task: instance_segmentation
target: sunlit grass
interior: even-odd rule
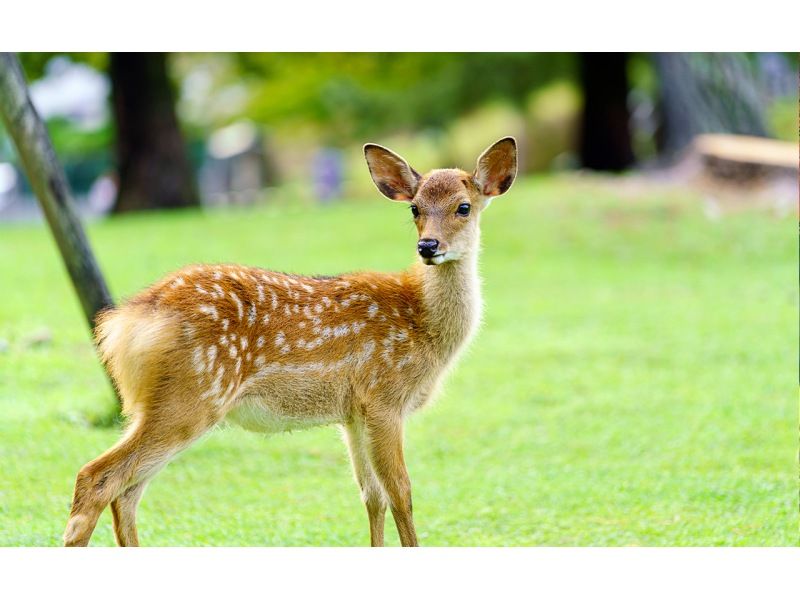
[[[415,519],[423,545],[797,545],[797,242],[795,221],[748,210],[709,222],[694,198],[655,193],[645,198],[618,198],[609,186],[561,179],[528,179],[497,200],[483,217],[484,328],[433,406],[412,418],[407,428],[407,459],[414,486]],[[46,228],[32,226],[0,226],[0,545],[58,545],[67,517],[75,472],[116,440],[118,429],[90,425],[113,409],[113,400],[90,345],[79,307]],[[152,483],[139,510],[140,540],[147,545],[366,545],[367,523],[337,429],[323,428],[268,438],[228,427],[215,431],[183,454]],[[281,270],[320,274],[359,269],[399,269],[411,263],[415,239],[406,208],[380,199],[322,207],[280,205],[223,212],[134,215],[90,225],[89,235],[116,297],[128,296],[170,270],[190,262],[233,261]],[[103,514],[92,544],[113,545],[109,513]],[[30,337],[47,330],[53,339],[36,345]],[[388,517],[388,543],[398,540]]]

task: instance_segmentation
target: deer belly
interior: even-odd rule
[[[334,423],[341,423],[344,419],[344,391],[333,380],[306,378],[300,376],[288,376],[263,382],[258,388],[247,392],[226,415],[227,420],[248,430],[266,433],[273,433],[305,428]]]

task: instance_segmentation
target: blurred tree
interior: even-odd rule
[[[634,164],[630,127],[630,115],[627,102],[629,90],[627,71],[628,54],[624,53],[581,53],[580,58],[580,79],[584,95],[584,107],[581,125],[580,148],[580,159],[583,167],[596,170],[620,171]]]
[[[175,96],[167,74],[166,55],[162,53],[111,53],[109,71],[112,84],[112,101],[116,132],[115,143],[119,182],[117,201],[113,211],[118,212],[156,208],[169,208],[199,205],[199,200],[194,175],[187,156],[185,144],[179,127],[175,109]]]
[[[112,111],[115,135],[114,144],[119,187],[114,212],[197,205],[199,201],[194,175],[175,111],[175,94],[168,74],[166,53],[21,53],[20,57],[29,80],[44,76],[47,63],[56,55],[67,55],[73,60],[86,63],[99,70],[107,70],[112,85]],[[54,135],[58,149],[65,150],[64,138],[70,129],[57,121],[48,123]],[[104,141],[104,131],[91,133],[81,132],[80,139],[85,146],[90,136]]]
[[[506,53],[244,53],[235,55],[232,67],[236,73],[221,84],[245,87],[247,100],[242,112],[255,121],[272,125],[314,122],[325,134],[325,145],[340,145],[367,136],[411,129],[442,128],[468,111],[492,100],[502,99],[522,108],[532,89],[554,80],[574,78],[575,60],[572,54]]]
[[[662,155],[671,156],[683,149],[700,133],[732,133],[759,136],[767,136],[766,111],[769,101],[766,82],[756,56],[743,53],[655,53],[654,60],[659,80],[659,106],[661,114],[661,125],[657,139]]]

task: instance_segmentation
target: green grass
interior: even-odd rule
[[[551,178],[521,181],[483,216],[485,323],[471,350],[451,376],[442,397],[407,425],[407,459],[414,487],[415,516],[421,544],[434,545],[798,545],[796,368],[799,360],[796,220],[748,210],[707,221],[696,197],[650,191],[647,197],[620,197],[611,185]],[[65,524],[76,470],[115,441],[119,429],[91,425],[113,409],[113,399],[92,350],[80,310],[47,230],[41,226],[0,227],[0,338],[8,342],[0,360],[0,545],[58,545]],[[153,481],[139,512],[140,539],[144,545],[365,545],[368,541],[367,523],[337,429],[325,428],[270,437],[222,427],[185,452]],[[246,210],[135,215],[92,224],[88,233],[116,297],[128,296],[166,272],[193,261],[232,261],[301,273],[330,273],[359,269],[398,269],[410,264],[415,237],[406,208],[378,199],[324,207],[278,205]],[[109,513],[103,513],[92,544],[113,545]],[[33,346],[25,339],[43,328],[51,330],[52,342]],[[398,544],[393,522],[387,518],[387,543]]]

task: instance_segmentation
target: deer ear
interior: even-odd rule
[[[505,193],[511,186],[516,176],[517,170],[517,148],[515,138],[507,137],[498,141],[484,151],[478,159],[474,177],[475,183],[482,194],[488,196],[496,196]]]
[[[365,144],[364,151],[366,160],[372,179],[382,194],[390,199],[398,201],[411,201],[415,195],[419,184],[420,176],[402,157],[381,146],[374,144]]]

